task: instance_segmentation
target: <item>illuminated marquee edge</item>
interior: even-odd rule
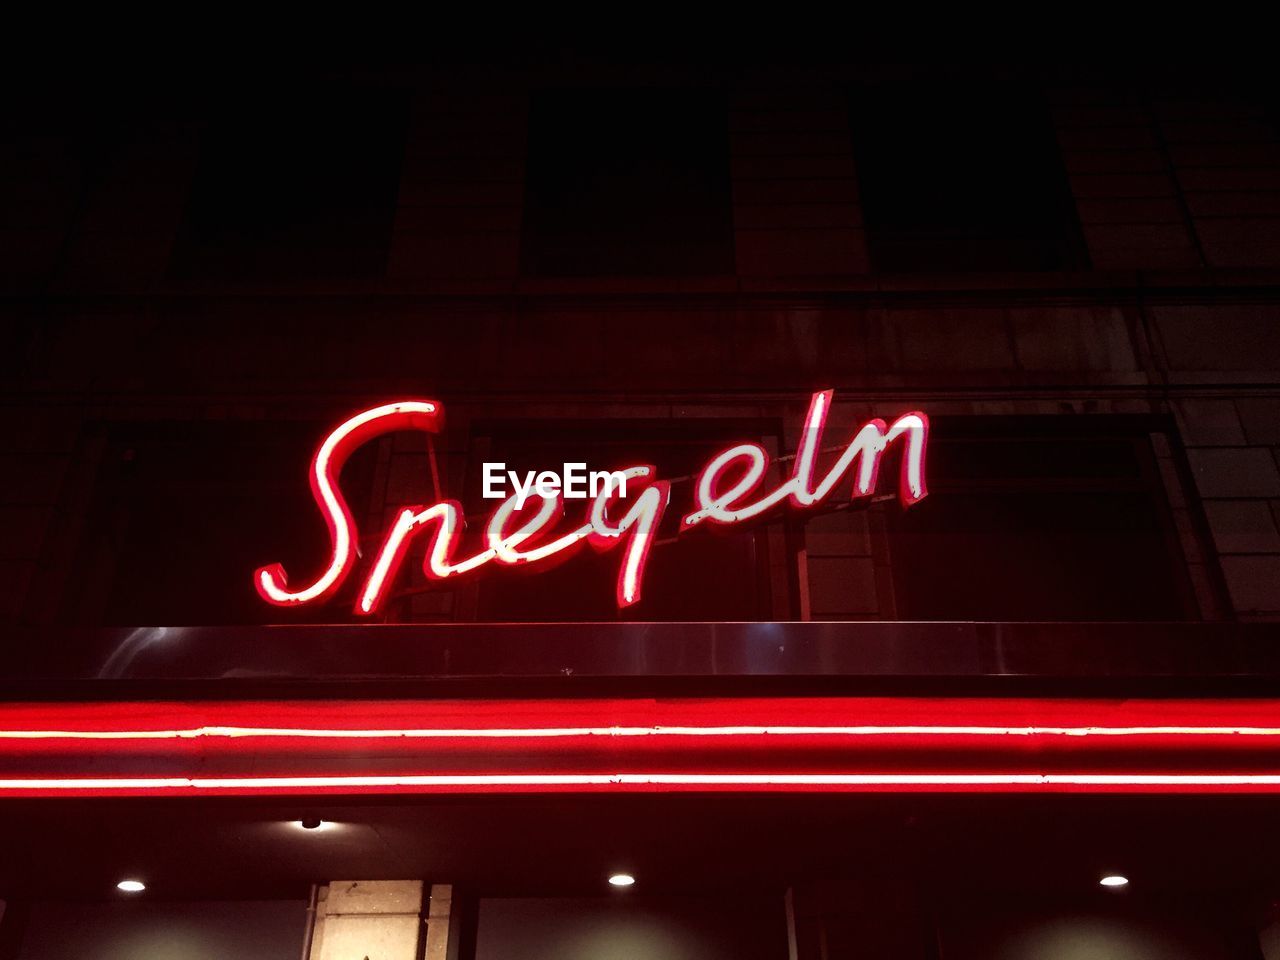
[[[460,704],[395,702],[222,702],[206,704],[0,704],[0,797],[192,795],[598,792],[913,792],[1280,793],[1280,701],[1086,701],[801,698],[706,701],[523,701],[467,703],[473,725],[457,726]],[[94,776],[67,776],[88,760]],[[312,726],[306,720],[331,721],[343,717],[343,726]],[[788,725],[776,719],[792,712],[805,722]],[[246,725],[257,714],[276,723]],[[363,738],[366,745],[353,754],[351,741]],[[521,725],[501,724],[514,712]]]

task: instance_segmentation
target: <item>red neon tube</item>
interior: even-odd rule
[[[1280,792],[1280,701],[1140,701],[912,698],[732,698],[709,700],[370,701],[57,704],[0,704],[0,796],[497,792],[778,791],[1149,792]]]

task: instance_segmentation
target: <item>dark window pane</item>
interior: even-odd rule
[[[1083,268],[1087,263],[1074,205],[1047,108],[1033,86],[1017,76],[980,80],[968,75],[917,75],[858,88],[852,96],[852,131],[865,222],[874,265],[880,272],[996,270],[1000,271],[1041,271]]]
[[[401,91],[361,89],[335,85],[292,90],[266,90],[224,108],[211,122],[204,141],[173,266],[174,276],[261,280],[339,276],[376,276],[383,273],[397,198],[408,113],[407,95]]]
[[[123,957],[164,957],[173,960],[207,960],[214,957],[235,957],[239,960],[268,960],[295,956],[301,952],[307,901],[207,901],[106,902],[46,901],[33,904],[20,955],[26,960],[106,960]]]
[[[993,436],[988,428],[981,436],[963,436],[963,426],[937,423],[931,436],[928,470],[931,496],[905,511],[890,511],[890,543],[899,619],[990,620],[1139,620],[1182,619],[1189,616],[1185,573],[1163,493],[1154,474],[1149,440],[1142,434],[1086,436]]]
[[[614,274],[650,275],[731,273],[733,269],[731,199],[728,163],[727,112],[722,95],[702,90],[633,90],[548,91],[535,94],[531,107],[524,221],[523,262],[526,273],[549,276]]]
[[[86,530],[79,601],[70,605],[79,620],[114,625],[228,624],[300,621],[342,621],[350,616],[351,600],[345,594],[328,604],[291,610],[267,605],[253,588],[253,573],[258,567],[280,561],[297,584],[322,571],[330,550],[326,525],[313,502],[306,475],[310,458],[324,432],[314,425],[239,423],[110,424],[91,519]],[[341,484],[358,519],[368,500],[376,444],[358,450],[344,468]]]
[[[475,960],[658,960],[761,960],[786,954],[786,921],[778,900],[743,894],[733,898],[689,897],[680,898],[510,899],[486,898],[479,901]],[[698,838],[690,837],[688,843],[697,844]]]

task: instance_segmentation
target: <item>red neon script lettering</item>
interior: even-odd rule
[[[326,438],[312,462],[310,480],[313,496],[328,525],[331,545],[331,559],[325,571],[306,588],[289,591],[287,575],[279,563],[257,569],[254,583],[263,599],[277,605],[298,605],[327,597],[339,588],[355,563],[356,525],[338,485],[338,478],[343,465],[354,450],[373,437],[390,432],[415,429],[438,433],[443,424],[442,404],[430,401],[406,401],[377,407],[360,413],[343,423]]]
[[[624,503],[615,488],[607,484],[591,502],[582,524],[555,535],[565,511],[563,495],[508,498],[492,512],[484,530],[482,549],[460,560],[457,556],[465,524],[463,508],[457,501],[445,500],[430,506],[404,506],[391,524],[356,596],[355,611],[363,616],[376,613],[385,602],[412,541],[422,532],[431,531],[421,569],[428,581],[443,582],[478,570],[486,565],[527,566],[567,556],[585,542],[600,553],[625,543],[615,593],[619,608],[639,602],[646,564],[670,498],[671,482],[657,479],[653,466],[639,465],[624,469],[629,491]],[[847,474],[853,473],[851,497],[869,497],[875,490],[881,457],[893,442],[903,440],[898,496],[905,507],[927,496],[924,471],[929,419],[921,412],[906,413],[889,425],[878,419],[864,423],[819,480],[816,475],[822,439],[834,392],[828,390],[813,394],[789,479],[762,496],[757,493],[769,469],[769,455],[759,443],[745,442],[725,449],[710,460],[693,482],[694,510],[681,517],[680,533],[704,523],[721,526],[749,521],[785,502],[796,508],[811,508],[829,498]],[[343,464],[357,447],[378,435],[403,430],[441,431],[444,406],[436,401],[402,401],[363,411],[339,426],[323,442],[312,463],[310,477],[313,497],[330,530],[330,559],[324,571],[306,586],[291,590],[285,570],[277,563],[257,569],[254,584],[263,600],[279,606],[301,605],[333,596],[351,573],[356,561],[357,527],[338,483]]]

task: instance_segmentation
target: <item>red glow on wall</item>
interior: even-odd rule
[[[1280,793],[1280,703],[1273,701],[1124,701],[992,699],[733,698],[716,700],[416,701],[13,704],[0,706],[0,796],[440,793],[444,792],[859,791]]]
[[[560,559],[586,541],[601,552],[625,543],[617,580],[617,606],[628,607],[641,599],[644,570],[670,498],[670,482],[656,478],[652,466],[638,465],[624,469],[629,482],[625,503],[609,486],[597,493],[580,525],[555,533],[564,513],[564,498],[535,495],[523,505],[515,494],[494,510],[485,528],[482,548],[468,557],[458,558],[465,522],[463,507],[455,500],[399,508],[368,568],[354,608],[358,615],[374,614],[384,605],[412,541],[420,534],[431,531],[422,569],[429,582],[444,582],[490,565],[529,566]],[[905,414],[889,425],[878,419],[864,423],[819,480],[817,476],[821,446],[834,391],[813,393],[789,479],[764,495],[756,495],[769,470],[769,455],[758,443],[737,443],[710,459],[694,483],[694,510],[681,518],[681,533],[704,523],[726,526],[750,521],[784,504],[797,509],[811,508],[827,500],[850,473],[853,498],[870,496],[875,490],[881,457],[895,441],[903,447],[898,499],[907,507],[927,496],[924,471],[929,419],[919,411]],[[402,430],[439,431],[443,425],[443,404],[433,400],[412,400],[383,405],[359,413],[337,427],[320,446],[310,468],[311,493],[330,531],[330,556],[322,573],[303,587],[292,589],[280,563],[257,569],[254,582],[259,595],[269,603],[284,607],[326,600],[340,588],[355,567],[358,529],[338,483],[343,464],[357,447],[376,436]]]

